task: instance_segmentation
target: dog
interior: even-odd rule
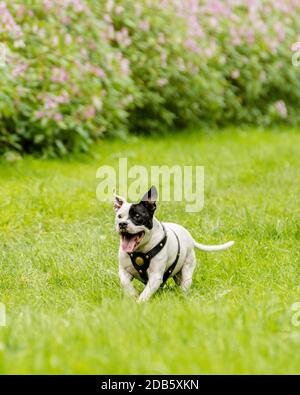
[[[182,226],[175,223],[161,222],[154,216],[158,194],[156,189],[153,185],[138,203],[128,203],[122,196],[114,195],[114,208],[116,213],[115,222],[116,231],[120,234],[119,263],[119,276],[121,284],[127,294],[137,297],[137,291],[132,282],[134,278],[144,282],[145,287],[138,298],[139,302],[147,301],[171,276],[177,284],[185,293],[191,286],[193,273],[196,266],[196,258],[194,248],[204,251],[217,251],[227,249],[235,243],[231,241],[224,244],[207,246],[196,242],[188,231]]]

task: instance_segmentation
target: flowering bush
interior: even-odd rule
[[[300,97],[300,67],[292,66],[291,57],[300,39],[299,32],[300,6],[298,0],[265,1],[253,0],[120,0],[95,1],[91,0],[42,0],[0,1],[0,151],[9,150],[44,153],[48,155],[64,154],[76,150],[86,150],[93,141],[104,134],[124,135],[128,130],[144,132],[196,125],[225,125],[229,123],[255,123],[266,125],[279,121],[293,123],[300,122],[298,105]]]
[[[1,70],[0,135],[0,149],[10,147],[19,150],[44,152],[49,155],[60,154],[79,149],[86,149],[91,142],[105,132],[116,133],[124,133],[128,128],[128,111],[131,105],[131,99],[134,88],[133,82],[128,75],[128,62],[119,50],[110,45],[109,38],[104,39],[106,24],[95,17],[87,3],[81,0],[26,0],[21,5],[16,2],[0,2],[0,37],[8,44],[5,65]]]

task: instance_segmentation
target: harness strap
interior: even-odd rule
[[[164,233],[164,235],[162,239],[159,243],[146,253],[135,251],[129,254],[132,264],[134,267],[138,272],[143,282],[146,284],[148,280],[148,276],[147,271],[149,267],[152,258],[158,254],[162,249],[165,245],[167,240],[167,235],[166,230],[163,224],[161,223]]]
[[[180,256],[180,244],[179,239],[177,235],[174,230],[172,230],[175,236],[176,236],[178,247],[178,251],[174,262],[173,263],[167,270],[164,274],[163,279],[163,285],[166,282],[171,275],[176,266]]]
[[[162,250],[166,243],[167,239],[167,235],[166,230],[163,224],[161,222],[164,232],[164,236],[162,240],[154,247],[146,253],[135,251],[129,254],[132,264],[139,274],[142,282],[146,284],[148,280],[148,276],[147,271],[151,262],[151,259],[155,256]],[[178,252],[176,258],[174,262],[168,269],[164,274],[163,279],[163,284],[165,283],[172,273],[178,261],[180,253],[180,245],[179,240],[177,234],[173,231],[176,237],[178,245]]]

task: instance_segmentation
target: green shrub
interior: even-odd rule
[[[300,97],[300,68],[292,65],[293,50],[300,50],[296,43],[299,38],[300,5],[294,0],[275,2],[271,0],[258,1],[184,0],[117,0],[100,1],[88,0],[12,0],[0,3],[0,71],[0,153],[9,150],[41,153],[47,155],[61,155],[71,151],[86,150],[93,141],[106,134],[124,136],[128,131],[145,132],[168,130],[196,125],[204,126],[248,123],[266,125],[280,122],[296,124],[300,121],[298,105]]]
[[[1,69],[0,134],[0,150],[7,148],[28,152],[39,151],[49,155],[62,154],[75,150],[86,150],[91,142],[105,133],[124,134],[128,128],[128,110],[131,104],[131,98],[134,87],[133,83],[124,67],[125,60],[117,48],[113,48],[108,41],[101,38],[105,28],[83,1],[28,1],[16,7],[9,3],[9,7],[1,6],[9,16],[9,9],[14,13],[15,24],[11,23],[1,37],[5,39],[9,49],[6,58],[6,65]]]

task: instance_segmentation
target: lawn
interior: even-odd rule
[[[246,129],[211,133],[188,132],[167,137],[132,137],[126,142],[106,139],[95,148],[91,156],[79,155],[63,160],[45,160],[28,157],[16,162],[0,161],[0,301],[6,305],[7,325],[0,328],[0,369],[1,373],[225,373],[300,373],[300,327],[292,325],[291,304],[300,302],[299,243],[300,239],[299,210],[300,184],[300,133],[296,131],[263,131]],[[184,295],[174,287],[172,280],[146,304],[139,304],[123,295],[118,279],[117,266],[118,235],[114,231],[114,213],[110,204],[97,201],[95,192],[98,181],[95,175],[98,167],[104,164],[116,166],[119,157],[128,157],[129,165],[185,165],[196,164],[205,166],[205,206],[200,213],[185,213],[184,203],[159,203],[157,213],[159,219],[178,222],[187,227],[198,241],[208,244],[236,240],[235,246],[223,252],[206,253],[197,250],[198,265],[190,293]]]

